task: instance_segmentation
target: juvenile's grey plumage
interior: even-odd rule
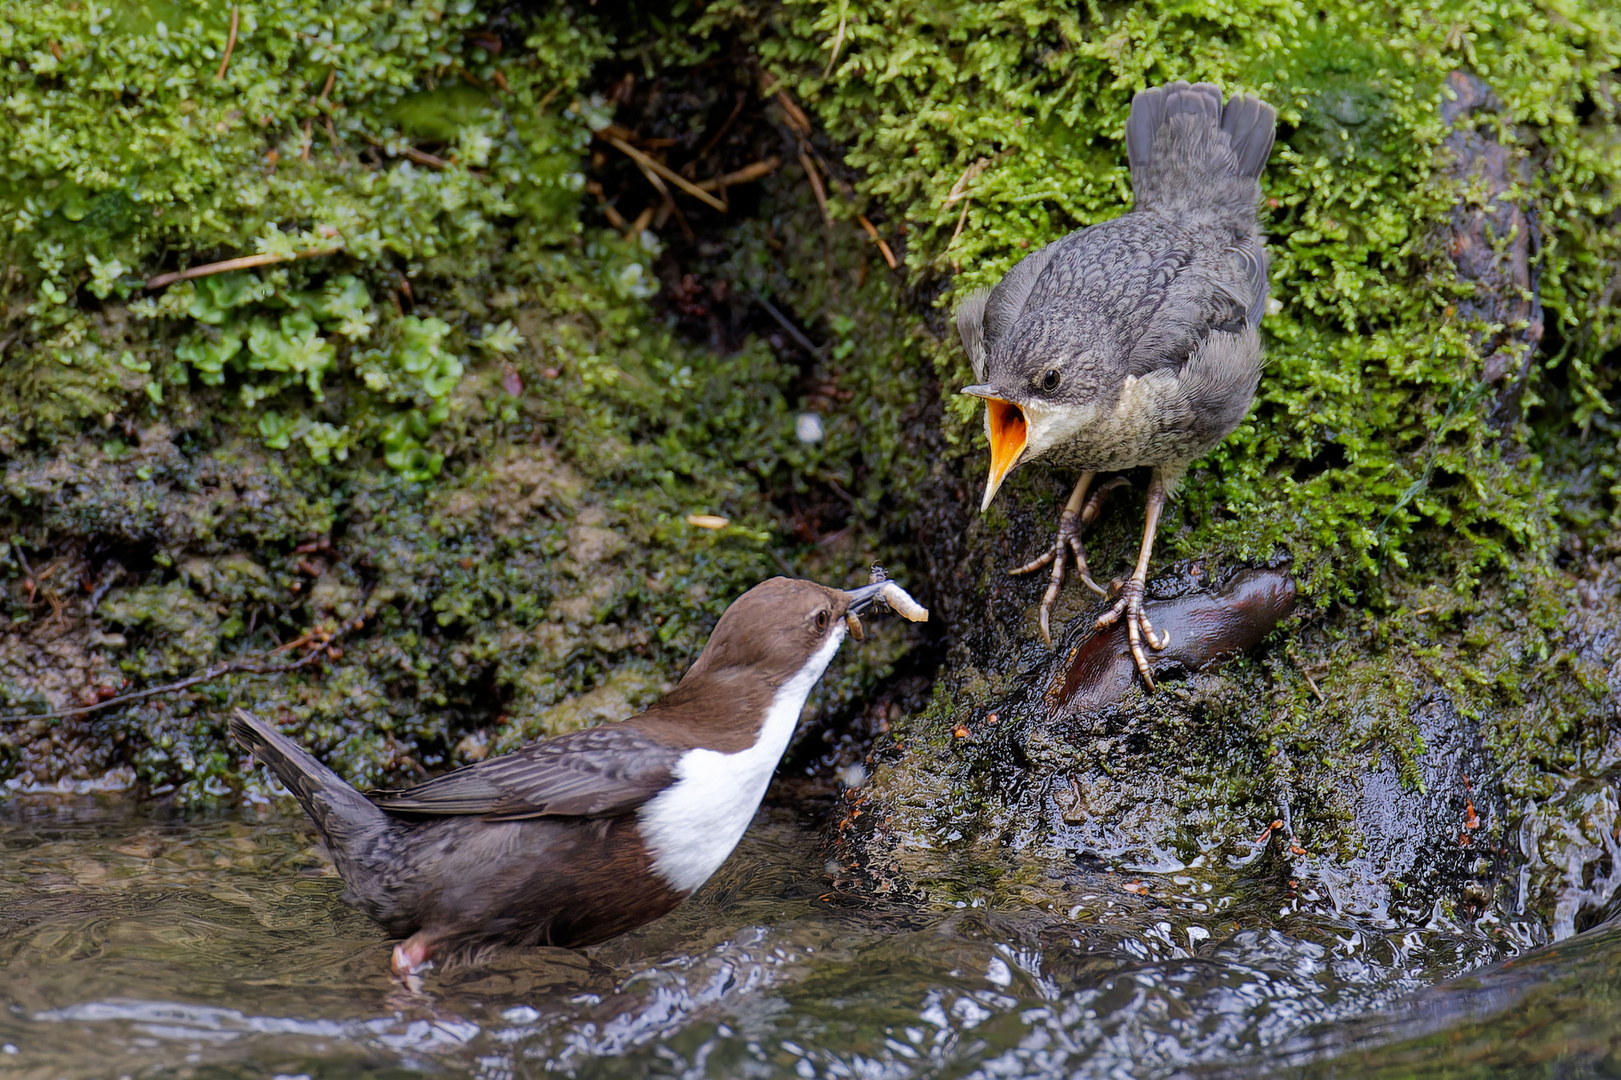
[[[1073,233],[1023,258],[993,290],[967,296],[956,314],[959,331],[978,383],[962,391],[985,399],[993,462],[981,509],[987,508],[1009,470],[1040,457],[1082,473],[1060,517],[1057,539],[1047,553],[1013,572],[1031,572],[1051,562],[1053,575],[1041,607],[1041,631],[1050,644],[1049,616],[1061,587],[1069,551],[1087,587],[1103,592],[1090,578],[1078,530],[1094,518],[1108,483],[1086,499],[1096,473],[1153,466],[1143,540],[1135,571],[1100,627],[1125,616],[1136,665],[1152,687],[1141,639],[1163,649],[1142,609],[1143,590],[1159,514],[1190,463],[1220,442],[1241,423],[1254,398],[1262,363],[1258,327],[1268,299],[1267,256],[1257,214],[1260,176],[1274,141],[1275,110],[1254,97],[1237,95],[1224,105],[1215,85],[1178,82],[1136,94],[1125,130],[1135,206],[1123,216]]]

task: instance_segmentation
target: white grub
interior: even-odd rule
[[[894,581],[885,581],[878,597],[898,614],[910,621],[917,622],[927,622],[929,612]]]

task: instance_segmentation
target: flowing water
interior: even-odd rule
[[[1109,901],[1073,918],[966,908],[942,913],[874,904],[834,891],[820,840],[790,809],[768,806],[717,879],[667,919],[584,954],[553,949],[503,956],[478,969],[430,975],[424,994],[409,994],[387,976],[388,948],[376,928],[339,901],[340,887],[303,819],[264,812],[222,817],[166,817],[113,799],[0,801],[0,1076],[29,1078],[474,1076],[491,1080],[533,1076],[834,1077],[861,1078],[1067,1076],[1621,1076],[1621,927],[1591,931],[1558,946],[1493,964],[1499,950],[1469,928],[1442,926],[1377,932],[1309,914],[1281,912],[1275,926],[1191,930],[1151,909],[1111,916]]]

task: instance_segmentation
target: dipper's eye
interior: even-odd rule
[[[1047,369],[1040,378],[1039,384],[1041,389],[1045,392],[1051,393],[1057,388],[1060,382],[1060,372],[1056,369]]]
[[[815,626],[818,632],[825,631],[829,624],[830,615],[828,611],[824,609],[817,612],[815,619]]]

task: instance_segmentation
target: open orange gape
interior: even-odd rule
[[[986,506],[1007,474],[1017,463],[1026,446],[1027,438],[1027,426],[1024,414],[1018,406],[1002,399],[986,397],[987,424],[991,455],[991,464],[985,499]]]

